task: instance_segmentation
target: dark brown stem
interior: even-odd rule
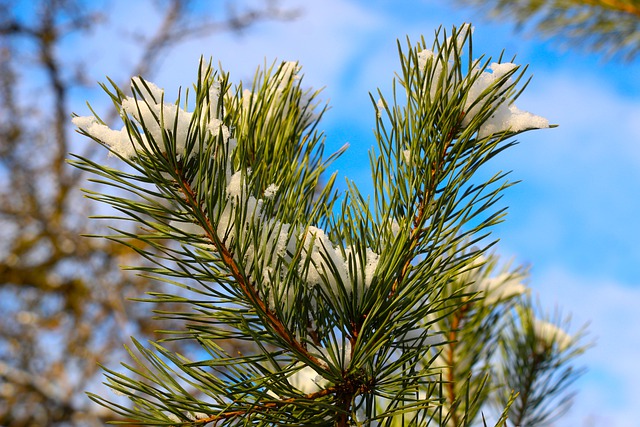
[[[298,353],[302,354],[316,365],[323,369],[327,369],[326,364],[312,354],[308,352],[304,345],[294,338],[294,334],[290,332],[287,328],[273,311],[269,309],[258,293],[255,287],[248,278],[244,276],[233,256],[224,242],[219,237],[214,226],[209,219],[207,215],[201,212],[203,218],[205,218],[206,223],[204,228],[208,238],[213,242],[225,264],[229,269],[233,278],[251,304],[258,309],[258,312],[262,313],[268,324],[288,345]],[[182,186],[182,190],[186,201],[195,212],[201,209],[193,190],[188,182],[183,181]],[[179,176],[184,176],[180,171],[176,171]]]
[[[514,426],[520,426],[525,421],[527,413],[527,408],[537,370],[539,365],[544,357],[542,353],[538,353],[534,352],[531,365],[530,365],[528,370],[524,389],[519,393],[519,397],[521,404],[519,407],[520,410],[515,421]]]
[[[411,254],[417,245],[419,240],[422,235],[423,231],[421,227],[425,217],[429,213],[428,207],[432,200],[436,190],[437,184],[435,178],[437,173],[443,169],[448,151],[452,144],[457,130],[451,130],[445,139],[445,143],[439,158],[433,161],[430,179],[430,184],[423,194],[418,196],[419,202],[417,212],[413,219],[413,225],[410,238],[410,246],[407,253]],[[393,283],[390,295],[391,298],[396,294],[398,285],[405,277],[411,265],[412,258],[407,258],[399,276]],[[461,123],[463,116],[460,116]]]
[[[294,404],[299,398],[297,397],[285,399],[258,404],[253,404],[249,409],[243,410],[238,410],[230,411],[204,418],[202,418],[192,422],[193,425],[205,425],[210,423],[214,423],[214,425],[223,421],[235,418],[240,418],[244,417],[248,414],[263,412],[281,407],[288,404]],[[304,396],[305,399],[312,400],[316,399],[336,393],[337,389],[334,387],[330,387],[311,394],[309,394]]]
[[[458,362],[455,351],[460,338],[458,332],[462,326],[471,307],[470,303],[466,303],[453,313],[453,318],[448,336],[449,343],[447,344],[445,357],[447,364],[445,368],[445,373],[447,397],[451,413],[451,419],[454,426],[459,426],[461,422],[458,415],[458,411],[456,407],[458,398],[456,390],[457,382],[456,373]]]

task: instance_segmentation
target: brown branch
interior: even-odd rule
[[[194,424],[201,424],[216,423],[238,417],[244,417],[249,414],[268,411],[269,410],[276,409],[283,406],[294,403],[300,399],[300,397],[291,398],[268,402],[258,405],[254,403],[249,409],[243,410],[236,410],[230,411],[204,418],[202,418],[192,422]],[[337,389],[336,387],[330,387],[314,393],[308,394],[302,397],[304,399],[313,400],[336,393]]]
[[[167,50],[171,49],[173,45],[180,43],[186,39],[195,39],[204,37],[217,32],[232,31],[240,31],[261,20],[290,20],[299,16],[298,10],[282,10],[274,0],[268,0],[265,9],[250,9],[240,14],[233,8],[234,2],[227,3],[228,7],[227,17],[220,21],[206,21],[194,26],[188,18],[185,25],[186,9],[186,3],[182,0],[172,0],[163,21],[155,35],[146,43],[143,54],[134,70],[133,75],[148,75]]]
[[[514,425],[519,426],[525,421],[528,414],[527,412],[529,401],[536,376],[536,372],[544,358],[543,354],[535,353],[534,351],[532,362],[527,367],[528,371],[526,375],[524,390],[518,390],[519,394],[518,397],[521,402],[522,403],[516,407],[521,410],[517,415]]]
[[[430,180],[430,186],[426,190],[424,194],[418,194],[419,203],[417,212],[413,219],[413,225],[410,238],[410,246],[407,252],[410,255],[416,247],[420,238],[424,231],[421,227],[428,210],[428,206],[431,204],[433,196],[435,193],[437,184],[435,180],[436,174],[444,168],[447,154],[453,142],[459,126],[457,126],[450,131],[445,140],[445,143],[440,158],[432,162],[432,166]],[[391,298],[396,294],[398,284],[403,280],[411,266],[412,258],[407,258],[399,276],[393,283],[390,295]],[[463,115],[459,119],[459,123],[461,123]]]
[[[455,372],[456,360],[455,354],[457,339],[457,332],[459,328],[460,317],[456,311],[449,333],[449,342],[447,345],[447,366],[443,368],[446,371],[445,375],[447,382],[446,386],[450,409],[452,416],[453,425],[458,427],[459,421],[456,410],[454,407],[456,400],[456,394],[455,390],[456,384]]]
[[[336,422],[336,426],[348,426],[348,410],[351,401],[355,393],[362,393],[366,392],[371,388],[371,384],[362,383],[352,378],[346,378],[344,384],[329,387],[300,397],[296,397],[263,403],[259,405],[253,403],[249,409],[243,410],[236,410],[225,412],[205,418],[199,419],[193,423],[200,424],[216,423],[238,417],[243,417],[252,413],[262,412],[295,403],[300,399],[313,400],[332,395],[336,395],[340,401],[343,411],[341,411]]]
[[[293,349],[304,356],[323,369],[327,369],[326,364],[310,353],[303,344],[296,340],[293,333],[291,333],[274,312],[268,308],[264,301],[260,297],[255,287],[246,276],[245,277],[226,244],[219,238],[216,229],[211,221],[205,213],[201,211],[200,204],[196,201],[196,196],[190,184],[184,179],[181,188],[186,201],[194,211],[199,211],[206,222],[204,229],[209,239],[214,245],[218,251],[223,261],[230,271],[234,279],[251,304],[259,310],[264,316],[269,326]],[[177,176],[183,176],[182,171],[176,170]]]
[[[55,10],[51,7],[47,7],[45,16],[42,21],[42,27],[37,33],[37,37],[39,44],[40,60],[44,67],[50,82],[54,97],[53,105],[54,111],[54,138],[57,149],[52,166],[54,174],[58,177],[60,186],[57,196],[58,199],[56,205],[58,213],[64,208],[63,202],[67,194],[68,186],[65,179],[65,172],[62,167],[66,166],[65,159],[68,151],[65,132],[69,115],[66,109],[68,85],[62,79],[59,65],[54,54],[54,49],[58,40],[58,35],[54,20],[54,16]]]
[[[454,312],[453,319],[448,336],[447,351],[446,358],[447,366],[443,368],[447,371],[445,375],[447,382],[446,386],[452,417],[453,425],[458,426],[460,422],[457,411],[456,405],[458,397],[456,391],[457,380],[456,375],[457,360],[455,352],[459,341],[458,332],[461,328],[461,324],[465,319],[467,314],[471,308],[470,303],[466,303]]]
[[[613,10],[617,12],[625,13],[640,18],[640,8],[635,4],[630,2],[626,2],[617,0],[582,0],[586,3],[592,6],[598,6],[604,9],[608,8]]]

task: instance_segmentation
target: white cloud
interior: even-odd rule
[[[169,81],[174,81],[188,69],[189,74],[195,73],[193,64],[197,62],[200,55],[211,56],[215,62],[220,61],[226,69],[232,71],[235,78],[251,79],[258,65],[270,64],[274,59],[300,61],[308,84],[318,87],[334,83],[344,71],[343,67],[354,54],[359,44],[376,28],[382,17],[366,7],[360,7],[350,2],[339,0],[329,0],[322,2],[289,2],[293,8],[301,9],[302,15],[293,21],[278,22],[268,21],[249,28],[239,35],[234,33],[218,34],[206,40],[198,40],[187,44],[172,54],[172,66],[166,63],[161,76]]]
[[[575,68],[567,66],[553,72],[536,73],[533,81],[522,97],[524,104],[533,111],[551,119],[552,123],[560,124],[558,128],[548,132],[536,133],[526,149],[520,149],[526,152],[527,163],[534,167],[557,167],[556,172],[568,174],[578,166],[590,167],[593,172],[600,172],[613,166],[616,160],[617,167],[626,166],[640,167],[640,104],[638,100],[621,93],[615,86],[610,74],[601,71],[578,73]],[[566,159],[571,159],[571,167],[567,167]],[[534,71],[536,64],[531,64]]]
[[[640,180],[640,103],[617,90],[612,73],[587,68],[579,71],[565,66],[556,70],[537,73],[519,103],[526,109],[549,118],[561,126],[556,129],[532,132],[519,138],[523,143],[496,159],[496,168],[514,170],[513,179],[523,179],[523,183],[508,191],[506,201],[511,207],[507,222],[498,229],[505,243],[520,257],[537,265],[561,262],[573,269],[582,268],[590,273],[631,279],[635,273],[628,267],[640,260],[640,249],[635,238],[640,234],[640,223],[637,216],[640,204],[637,194],[637,184]]]

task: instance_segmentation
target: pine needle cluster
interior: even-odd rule
[[[130,399],[130,404],[94,394],[89,397],[123,417],[123,422],[147,425],[306,425],[461,426],[480,422],[493,404],[498,426],[511,418],[530,426],[549,419],[569,403],[567,388],[581,373],[572,369],[573,358],[584,350],[580,335],[569,336],[555,324],[535,320],[524,270],[500,262],[491,251],[490,228],[504,219],[505,208],[498,205],[505,189],[512,185],[502,171],[482,180],[476,175],[493,157],[515,144],[513,136],[531,129],[549,127],[547,120],[518,109],[514,103],[526,84],[525,69],[510,62],[473,57],[470,26],[437,31],[434,45],[398,43],[401,68],[390,96],[370,95],[376,117],[376,148],[369,154],[375,193],[365,198],[352,181],[343,195],[334,188],[336,174],[327,175],[330,165],[346,148],[327,156],[319,124],[325,110],[317,91],[305,88],[298,63],[286,62],[257,71],[251,88],[232,84],[228,73],[201,62],[197,84],[174,102],[165,101],[165,91],[141,78],[133,78],[130,97],[114,84],[104,88],[120,113],[124,128],[111,130],[97,115],[73,118],[81,133],[106,147],[123,165],[116,169],[79,156],[71,163],[95,176],[94,180],[111,188],[104,192],[87,191],[87,196],[116,208],[118,220],[132,222],[135,228],[120,226],[108,237],[134,249],[149,261],[147,266],[132,266],[148,278],[174,285],[175,293],[150,291],[146,303],[157,304],[159,317],[183,321],[182,331],[164,331],[168,340],[195,344],[198,350],[185,355],[168,349],[162,342],[134,343],[129,352],[135,363],[124,372],[105,368],[108,387]],[[236,343],[242,352],[229,351],[228,342]],[[171,303],[172,310],[162,310],[163,303]]]
[[[489,17],[499,19],[508,19],[514,22],[519,30],[524,28],[544,37],[558,38],[557,43],[564,47],[569,47],[589,52],[593,51],[604,54],[605,58],[610,59],[614,57],[627,61],[635,60],[640,52],[640,3],[636,0],[457,0],[463,4],[470,4],[485,12]]]

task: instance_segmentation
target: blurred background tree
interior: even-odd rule
[[[95,234],[102,225],[86,219],[93,209],[76,188],[86,184],[86,177],[64,163],[70,149],[71,121],[69,99],[72,92],[86,88],[87,53],[81,49],[70,50],[64,46],[106,26],[117,26],[119,17],[109,13],[108,3],[65,0],[0,0],[0,234],[0,372],[0,426],[19,426],[103,425],[101,409],[89,403],[83,392],[103,380],[97,364],[123,359],[123,343],[132,335],[154,338],[150,313],[122,303],[127,297],[140,297],[145,290],[145,279],[121,272],[118,265],[135,263],[136,254],[120,245],[102,240],[83,238],[80,234]],[[159,16],[158,24],[144,25],[144,34],[120,32],[120,38],[108,42],[123,47],[135,43],[140,53],[137,59],[126,58],[132,66],[122,76],[142,75],[152,77],[163,57],[182,43],[223,31],[239,32],[257,22],[293,20],[298,12],[273,0],[235,1],[159,0],[145,3],[147,16]],[[84,150],[84,155],[105,156]],[[110,121],[116,118],[114,109]]]
[[[86,184],[84,176],[64,164],[70,147],[70,94],[96,84],[86,79],[87,52],[62,48],[104,28],[117,26],[119,17],[112,14],[107,2],[91,2],[76,0],[0,0],[0,233],[0,371],[0,426],[58,425],[103,425],[99,408],[88,403],[83,391],[102,380],[97,364],[122,360],[122,343],[131,335],[154,338],[149,313],[122,303],[127,297],[139,297],[146,289],[145,280],[120,271],[118,264],[136,264],[134,252],[103,240],[82,238],[79,234],[97,234],[101,225],[86,219],[93,209],[81,196],[76,187]],[[640,2],[621,0],[457,0],[462,5],[472,5],[494,17],[510,17],[519,28],[554,37],[561,43],[631,60],[640,52]],[[123,32],[109,43],[123,48],[134,43],[138,47],[136,59],[128,56],[122,78],[140,74],[152,79],[165,54],[188,41],[223,31],[239,32],[257,22],[293,20],[299,11],[282,6],[278,0],[207,1],[153,0],[144,3],[158,20],[150,20],[143,33]],[[105,155],[76,150],[85,156]],[[115,120],[115,111],[104,119]]]
[[[563,46],[602,53],[608,59],[615,57],[628,61],[635,59],[640,52],[640,1],[636,0],[456,0],[462,5],[473,5],[490,17],[511,20],[516,24],[517,28],[535,32],[538,35],[549,37]]]

